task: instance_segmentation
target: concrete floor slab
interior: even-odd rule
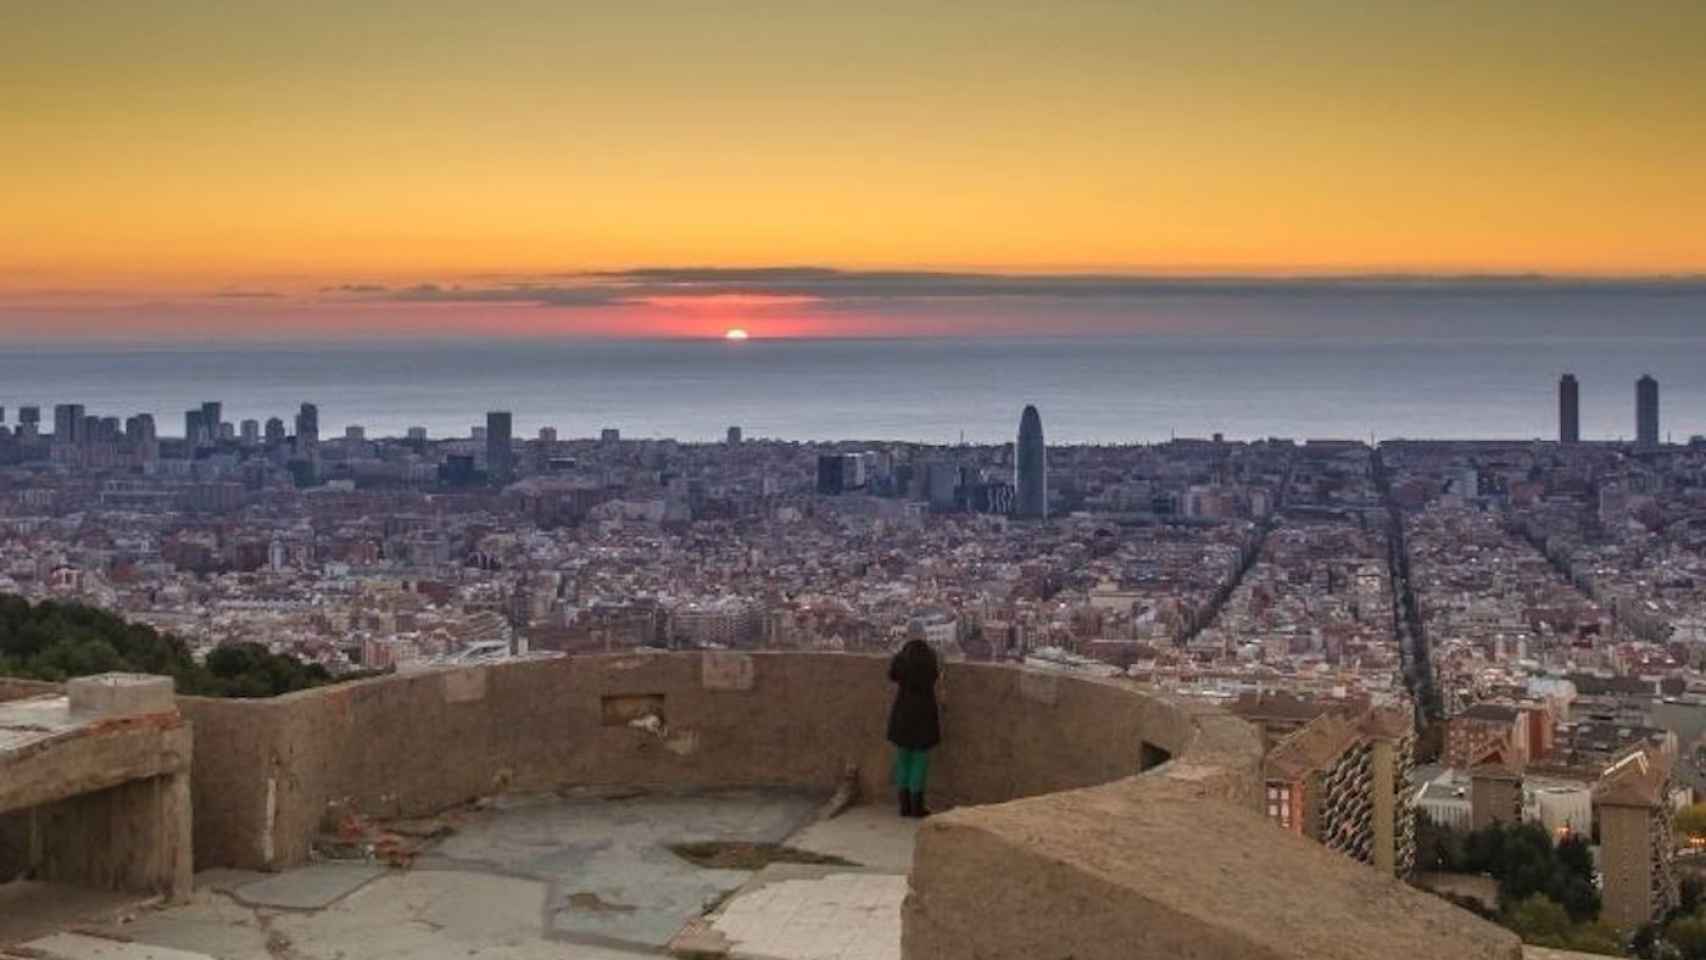
[[[868,805],[853,807],[833,818],[812,823],[786,841],[789,846],[814,853],[838,857],[882,872],[905,873],[910,871],[917,832],[920,820],[900,817],[896,811],[887,807]]]
[[[497,815],[467,822],[453,835],[416,860],[415,870],[452,869],[489,872],[536,879],[546,883],[544,914],[546,937],[576,942],[661,948],[690,920],[705,912],[748,879],[750,872],[701,868],[670,852],[671,844],[719,840],[775,843],[783,840],[812,817],[822,797],[793,791],[739,790],[680,794],[652,794],[618,799],[566,802],[555,797],[510,799],[498,805]]]
[[[103,923],[121,914],[135,911],[151,899],[133,893],[104,891],[72,886],[31,881],[17,881],[0,885],[0,945],[18,943],[48,935],[82,923]]]
[[[786,846],[851,861],[858,867],[779,863],[766,866],[710,916],[690,925],[670,946],[679,955],[724,957],[728,960],[898,960],[900,953],[900,914],[920,821],[901,817],[885,806],[852,807],[835,818],[811,823],[787,839]]]
[[[340,900],[386,872],[387,868],[366,864],[322,863],[270,876],[265,879],[246,883],[232,888],[231,895],[244,905],[289,910],[321,910]]]
[[[905,875],[874,873],[832,873],[816,879],[790,879],[761,885],[734,898],[707,924],[730,960],[900,960],[900,908],[908,887]]]
[[[312,915],[276,915],[270,924],[278,942],[288,943],[292,956],[307,958],[359,957],[383,960],[528,957],[564,957],[564,946],[546,941],[542,912],[546,886],[528,879],[457,871],[408,871],[385,876],[328,910]]]
[[[23,947],[42,960],[215,960],[205,954],[187,952],[158,946],[71,933],[60,933],[27,943]]]
[[[822,797],[805,793],[746,790],[565,800],[555,797],[503,798],[416,859],[413,869],[389,870],[350,864],[324,864],[260,878],[215,871],[203,876],[190,904],[143,911],[134,921],[88,931],[220,960],[566,960],[627,960],[660,954],[662,946],[686,923],[753,877],[750,871],[708,870],[681,859],[667,848],[673,843],[717,840],[780,843],[814,815]],[[293,906],[327,901],[321,908]]]
[[[210,889],[221,892],[228,892],[244,885],[264,880],[277,874],[259,871],[223,868],[212,868],[194,874],[194,888],[198,890]]]
[[[200,887],[187,904],[138,912],[129,922],[81,928],[91,933],[216,957],[222,960],[273,960],[267,948],[272,935],[269,916],[264,912],[241,905],[225,895]]]

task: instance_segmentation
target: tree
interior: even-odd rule
[[[1473,872],[1466,865],[1465,834],[1436,823],[1425,815],[1416,819],[1416,869],[1421,872]]]
[[[0,595],[0,675],[59,682],[75,677],[111,671],[139,672],[173,676],[178,693],[224,697],[268,697],[333,682],[331,674],[320,664],[306,664],[290,656],[274,654],[261,645],[246,642],[214,649],[205,663],[198,663],[186,645],[178,638],[145,625],[128,623],[110,613],[86,606],[48,601],[33,605],[16,596]]]
[[[1664,930],[1663,939],[1678,951],[1687,960],[1706,960],[1706,917],[1697,912],[1679,918],[1670,923]]]
[[[1513,904],[1505,911],[1506,925],[1528,943],[1549,946],[1562,942],[1567,936],[1572,925],[1569,916],[1562,906],[1541,895],[1534,895]]]
[[[1591,883],[1594,877],[1594,868],[1592,852],[1586,837],[1578,833],[1571,833],[1558,843],[1557,852],[1558,859],[1569,874]]]
[[[1699,877],[1690,875],[1683,878],[1679,884],[1679,902],[1678,911],[1682,914],[1691,914],[1697,911],[1706,897],[1706,886]]]

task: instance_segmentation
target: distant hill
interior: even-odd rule
[[[178,693],[217,697],[263,698],[331,683],[335,679],[323,666],[268,652],[262,644],[249,643],[223,646],[209,653],[205,663],[198,663],[181,639],[85,605],[45,601],[34,605],[16,595],[0,595],[0,675],[53,682],[111,671],[139,672],[173,676]]]

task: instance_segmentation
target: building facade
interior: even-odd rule
[[[1645,375],[1636,382],[1636,429],[1637,445],[1644,447],[1653,447],[1659,445],[1659,383],[1650,375]]]
[[[1579,384],[1574,374],[1565,373],[1559,382],[1559,438],[1561,443],[1577,443],[1580,439],[1579,416]]]
[[[492,483],[496,485],[506,485],[514,480],[512,437],[512,414],[506,411],[492,411],[487,414],[485,436],[487,473]]]
[[[1671,782],[1670,765],[1662,755],[1645,749],[1634,751],[1607,771],[1596,789],[1594,802],[1598,812],[1603,890],[1602,919],[1625,930],[1660,918],[1679,903],[1678,880],[1673,860],[1675,847],[1669,798]]]
[[[1280,828],[1308,837],[1331,849],[1390,875],[1407,876],[1413,871],[1415,860],[1415,792],[1410,784],[1414,752],[1413,726],[1403,710],[1375,708],[1353,717],[1337,712],[1325,713],[1280,739],[1269,752],[1264,764],[1266,814]]]
[[[1015,485],[1016,493],[1015,512],[1019,517],[1046,519],[1048,506],[1046,449],[1040,415],[1035,406],[1028,405],[1023,410],[1017,440],[1015,467]]]

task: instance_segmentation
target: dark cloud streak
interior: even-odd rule
[[[1111,301],[1162,298],[1321,297],[1352,298],[1396,295],[1425,298],[1528,298],[1536,296],[1698,296],[1706,293],[1706,276],[1579,278],[1536,274],[1372,275],[1289,277],[1235,276],[1189,277],[1096,273],[1037,275],[987,272],[848,270],[819,267],[659,267],[552,275],[548,278],[447,286],[429,283],[392,290],[379,285],[348,284],[330,290],[403,302],[436,303],[510,303],[579,308],[617,307],[660,296],[779,295],[815,298],[829,308],[892,301],[1063,300]]]

